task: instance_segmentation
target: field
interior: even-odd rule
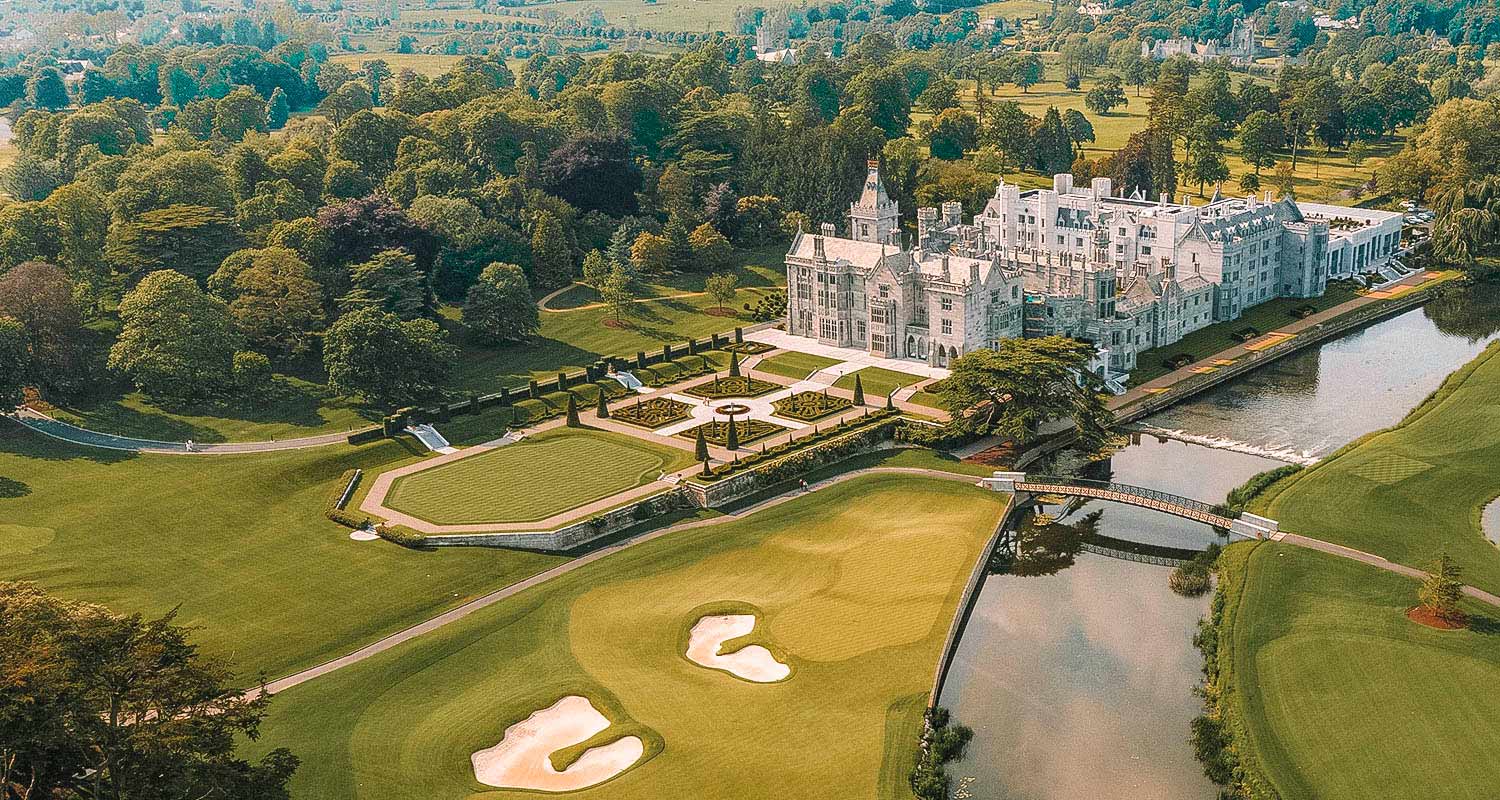
[[[680,344],[688,338],[702,338],[751,323],[745,314],[725,316],[714,313],[717,303],[706,295],[667,297],[674,293],[701,291],[704,275],[675,275],[645,287],[658,298],[634,304],[620,328],[605,325],[611,314],[603,307],[583,307],[554,313],[542,312],[539,334],[525,344],[495,347],[474,343],[463,326],[459,307],[440,307],[440,320],[461,352],[445,388],[457,398],[522,386],[531,378],[546,379],[561,371],[577,372],[606,354],[631,357],[639,350],[658,350],[664,342]],[[97,396],[66,404],[57,416],[64,421],[107,433],[171,441],[223,442],[294,438],[363,427],[380,418],[380,411],[329,391],[317,363],[288,368],[269,396],[184,408],[163,406],[135,392],[104,387]],[[743,285],[731,310],[755,301],[778,281],[778,247],[739,252],[737,272]]]
[[[588,503],[655,480],[662,471],[672,472],[692,464],[692,453],[605,431],[555,428],[516,443],[397,479],[387,500],[388,506],[436,524],[513,523],[538,521]]]
[[[207,654],[226,660],[243,684],[253,683],[258,672],[273,678],[347,652],[374,639],[560,562],[561,558],[500,550],[460,549],[421,554],[383,542],[354,542],[322,513],[344,469],[378,470],[417,460],[416,447],[398,439],[353,448],[341,446],[270,454],[205,457],[146,456],[72,447],[0,420],[0,579],[34,580],[53,593],[108,605],[115,611],[162,615],[178,607],[178,623],[198,627],[193,637]]]
[[[795,351],[786,351],[764,359],[754,368],[760,371],[800,380],[807,379],[813,372],[841,363],[831,358]]]
[[[366,60],[384,60],[390,67],[393,73],[398,75],[403,71],[409,69],[416,73],[429,77],[435,77],[446,72],[461,60],[464,56],[417,53],[372,52],[350,52],[330,56],[329,61],[342,64],[352,70],[358,71]],[[460,14],[456,11],[447,13]]]
[[[1266,544],[1249,553],[1242,595],[1228,604],[1238,606],[1230,639],[1237,702],[1251,734],[1253,757],[1282,797],[1357,800],[1364,798],[1489,798],[1500,783],[1500,761],[1493,756],[1500,746],[1500,621],[1482,618],[1482,631],[1437,631],[1408,621],[1403,611],[1415,603],[1417,582],[1341,558],[1290,546]],[[1471,604],[1469,611],[1494,615],[1495,609]]]
[[[1374,553],[1401,564],[1424,568],[1445,551],[1464,568],[1464,581],[1492,592],[1500,592],[1500,551],[1484,538],[1480,526],[1480,510],[1500,493],[1500,405],[1494,401],[1500,386],[1500,345],[1494,345],[1452,376],[1397,427],[1362,438],[1312,468],[1276,485],[1256,506],[1256,512],[1280,520],[1281,528]]]
[[[901,475],[860,477],[731,522],[669,534],[581,568],[394,650],[277,696],[254,751],[288,745],[304,760],[291,786],[295,796],[323,799],[479,796],[468,756],[497,742],[507,726],[566,693],[584,693],[606,710],[619,732],[636,732],[665,747],[651,759],[581,796],[656,800],[663,797],[772,798],[820,796],[835,786],[840,797],[892,796],[904,783],[916,721],[968,572],[1003,509],[1004,497],[955,482]],[[777,684],[752,684],[693,664],[682,656],[687,631],[702,613],[726,606],[758,610],[761,620],[754,634],[793,666],[792,678]],[[878,512],[895,506],[907,511],[899,517]],[[506,797],[540,797],[512,791]]]
[[[865,367],[852,374],[846,375],[835,381],[834,386],[852,391],[856,374],[869,402],[871,398],[883,398],[900,388],[925,380],[922,376],[914,375],[876,367]]]

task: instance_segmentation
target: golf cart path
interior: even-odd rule
[[[682,523],[639,535],[568,561],[510,585],[473,599],[434,617],[389,635],[346,655],[268,683],[264,687],[247,691],[246,697],[252,699],[263,693],[274,694],[360,662],[464,618],[476,612],[620,551],[678,532],[737,520],[794,499],[802,495],[870,474],[911,474],[976,484],[979,477],[923,468],[897,467],[869,467],[840,474],[808,485],[806,491],[792,491],[713,518]]]
[[[18,423],[40,434],[82,446],[132,452],[179,455],[202,455],[252,453],[304,449],[345,443],[349,435],[347,431],[300,438],[254,442],[193,443],[190,450],[187,442],[172,442],[122,436],[94,431],[60,421],[28,407],[20,407],[9,417]]]
[[[1271,541],[1278,541],[1346,558],[1394,573],[1419,580],[1426,578],[1428,573],[1419,569],[1395,563],[1374,554],[1325,541],[1293,533],[1280,533],[1272,536]],[[1462,588],[1465,595],[1496,607],[1500,607],[1500,596],[1465,584]]]

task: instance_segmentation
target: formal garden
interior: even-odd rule
[[[701,434],[706,443],[732,450],[762,439],[789,432],[788,428],[766,421],[748,418],[735,419],[732,417],[725,420],[714,420],[677,434],[680,438],[695,439]]]
[[[555,428],[510,444],[397,478],[384,501],[388,507],[434,524],[526,523],[539,521],[657,479],[664,472],[674,472],[692,463],[691,452],[652,443],[635,437],[595,429]]]
[[[853,404],[850,400],[835,396],[828,395],[827,392],[803,391],[791,395],[783,399],[774,401],[773,406],[776,416],[786,419],[810,422],[853,408]]]
[[[688,387],[682,391],[686,394],[710,400],[738,397],[757,397],[783,388],[780,384],[744,375],[715,375],[714,379]]]
[[[690,419],[692,405],[666,397],[654,397],[648,399],[622,404],[610,410],[610,417],[617,421],[653,430]]]

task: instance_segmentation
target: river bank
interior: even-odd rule
[[[1191,691],[1200,678],[1201,657],[1191,643],[1198,618],[1207,614],[1208,600],[1179,598],[1166,588],[1169,569],[1077,551],[1050,575],[989,575],[981,587],[940,699],[958,721],[977,731],[966,757],[948,770],[976,797],[1057,799],[1096,795],[1123,798],[1213,798],[1217,789],[1205,778],[1188,742],[1189,722],[1201,712],[1201,702]],[[1392,424],[1498,335],[1496,291],[1491,287],[1466,287],[1452,300],[1439,299],[1289,355],[1260,370],[1230,380],[1142,421],[1145,425],[1201,439],[1191,443],[1141,432],[1094,475],[1213,501],[1254,474],[1299,456],[1313,462],[1366,433]],[[1201,547],[1215,535],[1204,526],[1141,509],[1094,502],[1074,508],[1062,521],[1077,523],[1092,511],[1103,511],[1095,526],[1100,534],[1170,546]]]

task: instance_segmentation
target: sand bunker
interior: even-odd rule
[[[708,668],[724,670],[744,679],[756,682],[777,682],[790,675],[790,667],[780,662],[763,646],[750,645],[726,655],[719,655],[722,642],[749,634],[755,627],[756,619],[754,615],[733,615],[705,616],[699,620],[691,630],[687,656],[692,661]]]
[[[644,752],[644,743],[636,736],[626,736],[605,745],[590,748],[566,769],[560,772],[553,768],[549,755],[560,749],[583,742],[609,727],[611,723],[584,697],[571,695],[507,728],[501,742],[493,747],[473,753],[471,758],[477,780],[489,786],[547,791],[572,791],[592,786],[620,774],[640,759]]]

